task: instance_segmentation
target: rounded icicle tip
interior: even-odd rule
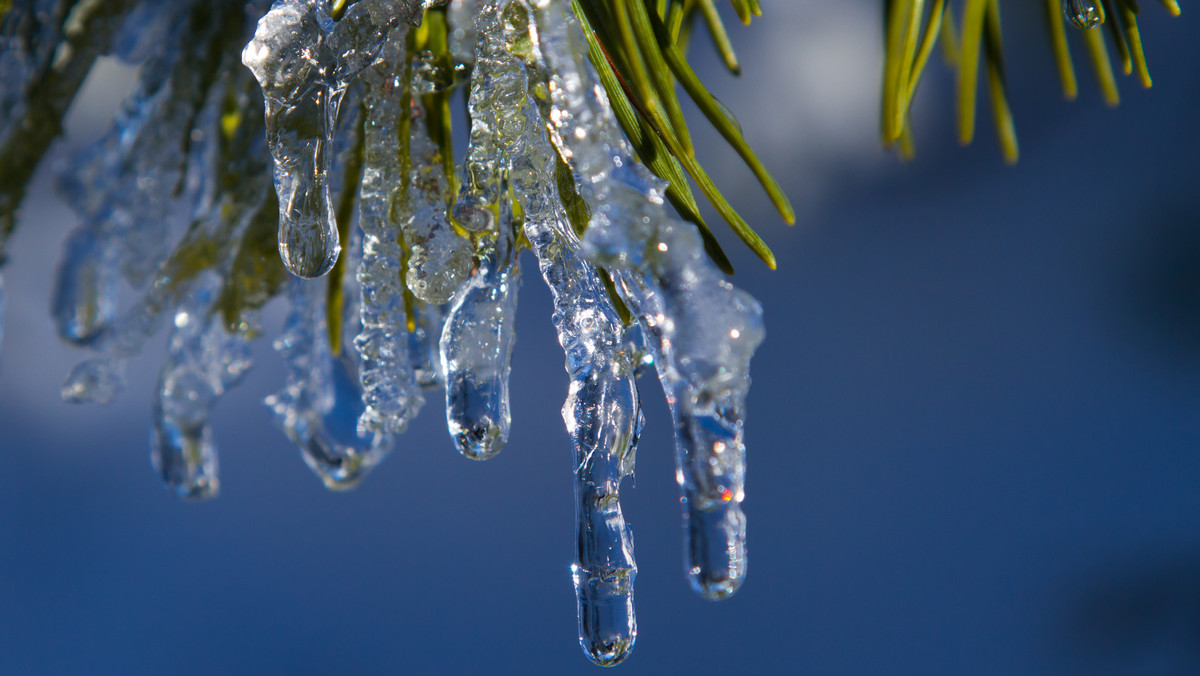
[[[1105,17],[1099,4],[1093,0],[1063,0],[1063,10],[1065,15],[1076,26],[1081,29],[1091,29],[1103,23]]]
[[[507,442],[507,433],[501,426],[494,424],[489,416],[485,415],[476,420],[457,421],[465,424],[458,424],[452,432],[454,442],[462,455],[470,459],[480,461],[489,459],[499,454]]]
[[[295,276],[307,279],[313,279],[321,277],[330,272],[336,263],[341,249],[336,240],[335,230],[332,246],[313,247],[303,243],[291,241],[281,228],[279,243],[279,251],[281,259],[288,271]]]
[[[635,643],[635,637],[611,637],[590,641],[581,636],[580,644],[586,656],[597,665],[603,667],[611,667],[620,664],[632,653]]]
[[[740,506],[734,502],[722,504],[709,509],[702,509],[695,506],[695,501],[689,501],[685,519],[686,563],[689,583],[697,594],[709,600],[719,600],[730,597],[739,590],[746,577],[746,518]]]

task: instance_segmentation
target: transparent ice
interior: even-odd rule
[[[468,458],[482,460],[495,456],[507,443],[511,421],[509,391],[512,352],[516,337],[515,324],[520,273],[512,248],[511,220],[502,215],[496,240],[484,240],[476,260],[476,269],[459,289],[450,305],[440,340],[440,352],[445,381],[447,423],[449,432],[459,451]]]
[[[395,88],[407,85],[404,45],[408,27],[402,26],[393,30],[376,64],[365,71],[362,80],[365,91],[364,155],[358,221],[362,232],[363,250],[357,277],[361,289],[360,310],[361,331],[353,340],[360,358],[359,373],[365,408],[360,418],[360,426],[374,432],[401,433],[424,402],[410,362],[404,288],[400,276],[404,254],[398,238],[397,212],[402,209],[405,198],[397,120],[400,114]]]
[[[409,136],[410,173],[409,182],[409,210],[402,222],[403,238],[410,251],[405,281],[412,293],[422,302],[435,305],[447,303],[469,273],[472,263],[473,248],[470,242],[454,230],[446,213],[449,185],[443,169],[444,159],[431,138],[427,126],[427,116],[419,94],[433,89],[427,71],[415,63],[413,73]]]
[[[328,178],[334,130],[341,101],[349,82],[375,60],[391,29],[416,17],[422,4],[412,0],[362,0],[349,6],[339,21],[333,21],[331,0],[277,0],[259,22],[253,38],[242,53],[243,63],[253,72],[262,87],[266,102],[267,137],[275,163],[275,181],[280,207],[278,240],[281,258],[292,274],[311,279],[328,273],[337,260],[340,245]]]
[[[218,128],[223,103],[231,99],[247,106],[252,115],[255,109],[254,99],[245,97],[252,80],[239,69],[214,84],[208,101],[188,135],[192,142],[188,161],[202,186],[196,192],[196,201],[187,230],[169,258],[162,262],[145,290],[130,307],[104,323],[102,328],[85,341],[99,356],[85,360],[73,369],[62,389],[62,398],[74,402],[108,403],[123,388],[126,361],[139,353],[146,340],[159,331],[167,314],[189,294],[201,264],[217,262],[220,270],[228,270],[243,232],[274,200],[266,200],[270,184],[266,146],[261,137],[261,128],[252,124],[241,126],[232,137]],[[115,259],[132,254],[118,247],[117,253],[100,274],[116,276]],[[88,304],[77,298],[69,308],[88,308]],[[56,293],[56,315],[64,294],[61,288]],[[124,245],[123,241],[114,239],[114,245]],[[75,264],[68,260],[63,267]],[[88,287],[76,286],[81,291]]]
[[[1103,20],[1102,11],[1095,0],[1063,0],[1063,12],[1079,29],[1090,29],[1100,24]]]
[[[303,459],[331,490],[345,490],[355,487],[367,473],[383,459],[392,447],[392,435],[358,425],[365,408],[358,370],[358,359],[350,344],[358,331],[357,310],[354,294],[347,294],[343,322],[343,343],[341,353],[335,356],[331,351],[325,314],[326,284],[324,280],[307,280],[296,278],[288,282],[289,311],[282,336],[274,342],[287,367],[287,382],[282,390],[266,399],[267,406],[274,412],[276,423],[300,449]]]
[[[589,259],[607,270],[617,284],[625,302],[637,315],[650,347],[675,423],[677,474],[685,507],[685,570],[695,591],[710,599],[731,595],[742,583],[746,570],[746,519],[740,505],[744,496],[745,454],[743,431],[745,400],[749,385],[749,360],[764,336],[760,305],[751,297],[726,282],[705,256],[696,228],[668,217],[664,210],[661,184],[635,161],[614,120],[606,98],[586,59],[587,45],[569,4],[562,0],[537,0],[535,48],[550,79],[552,138],[577,175],[580,192],[591,207],[591,221],[583,242]]]
[[[488,124],[509,156],[513,193],[524,211],[524,230],[554,300],[553,322],[564,353],[571,386],[561,412],[571,440],[575,478],[576,556],[571,569],[576,590],[580,645],[589,658],[603,666],[616,665],[631,653],[637,632],[633,595],[637,568],[633,552],[633,537],[621,510],[619,488],[624,477],[633,473],[636,446],[643,421],[633,364],[622,321],[595,269],[581,256],[581,248],[564,212],[555,179],[557,155],[547,139],[525,67],[510,47],[528,35],[528,10],[519,3],[484,2],[478,21],[480,40],[476,69],[485,68],[494,86],[510,89],[518,105],[489,109]]]
[[[213,440],[209,417],[216,400],[230,387],[239,381],[251,364],[249,344],[244,335],[228,333],[218,313],[210,312],[222,285],[215,275],[208,275],[176,311],[166,359],[161,369],[155,394],[151,444],[153,465],[166,486],[182,498],[200,500],[216,497],[219,489],[217,453]]]

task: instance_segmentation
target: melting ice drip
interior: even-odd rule
[[[413,53],[415,22],[433,1],[358,0],[335,21],[331,0],[264,0],[251,4],[249,23],[242,2],[114,0],[111,15],[87,23],[92,55],[109,51],[144,66],[140,85],[118,116],[112,132],[80,153],[61,189],[83,223],[68,241],[55,295],[54,314],[62,337],[97,353],[74,369],[62,393],[67,400],[108,402],[122,386],[124,365],[161,326],[175,320],[155,396],[152,448],[155,467],[171,490],[188,499],[214,496],[220,483],[209,415],[217,400],[250,367],[246,342],[257,332],[257,309],[282,290],[290,307],[277,348],[288,369],[284,387],[266,400],[277,423],[329,489],[350,489],[384,458],[425,401],[422,389],[444,386],[447,427],[459,452],[473,459],[491,458],[507,444],[511,422],[508,384],[514,342],[520,248],[530,247],[554,299],[553,321],[571,381],[562,412],[571,443],[575,485],[576,554],[573,566],[581,647],[599,665],[617,664],[636,643],[633,538],[620,506],[620,483],[631,474],[643,420],[636,378],[650,364],[656,368],[674,420],[678,481],[683,495],[687,576],[700,595],[716,599],[734,593],[746,575],[743,423],[750,357],[764,336],[760,307],[750,296],[728,284],[706,256],[696,229],[665,214],[662,184],[638,164],[617,126],[591,66],[582,32],[567,0],[451,0],[446,41],[456,67],[470,68],[469,143],[457,173],[450,173],[431,126],[441,111],[426,108],[446,84],[429,53]],[[11,52],[0,53],[0,72],[20,75],[0,82],[0,140],[12,134],[33,72],[50,67],[53,49],[0,32]],[[30,0],[60,32],[69,30],[64,0]],[[563,204],[582,198],[591,216],[587,225]],[[125,285],[140,293],[122,305]],[[0,193],[0,246],[6,234]]]

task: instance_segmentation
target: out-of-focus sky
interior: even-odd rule
[[[880,11],[874,1],[792,0],[764,4],[765,18],[749,29],[731,29],[747,75],[732,80],[696,45],[708,79],[797,203],[797,227],[783,228],[732,154],[705,150],[713,176],[775,248],[781,269],[770,273],[724,235],[739,271],[734,282],[763,301],[769,336],[754,360],[748,419],[750,578],[735,598],[715,604],[695,598],[685,583],[669,420],[656,381],[642,381],[648,420],[624,506],[636,538],[639,646],[619,671],[628,674],[1190,674],[1200,672],[1200,192],[1200,78],[1195,11],[1171,20],[1155,2],[1142,7],[1142,30],[1155,87],[1148,92],[1122,77],[1122,107],[1105,109],[1075,35],[1080,101],[1062,101],[1037,7],[1005,2],[1009,75],[1023,157],[1016,168],[1003,167],[984,107],[976,145],[959,150],[952,127],[952,81],[937,63],[918,97],[917,161],[902,166],[877,146]],[[133,367],[127,392],[107,409],[61,404],[58,386],[80,354],[57,343],[47,313],[55,260],[74,219],[51,195],[51,161],[46,162],[4,269],[8,298],[0,391],[0,674],[165,674],[586,673],[594,669],[578,650],[569,567],[573,543],[570,453],[559,415],[567,381],[550,321],[551,301],[527,258],[512,382],[514,426],[509,448],[486,464],[466,461],[452,450],[435,396],[387,461],[352,494],[327,493],[272,424],[260,400],[283,382],[282,366],[266,340],[258,344],[255,370],[214,412],[223,494],[210,504],[182,504],[162,489],[148,466],[148,423],[161,336]],[[66,148],[100,135],[130,76],[108,68],[71,112]],[[696,117],[701,147],[717,143]]]

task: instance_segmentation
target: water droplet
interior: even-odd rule
[[[1099,3],[1092,0],[1064,0],[1063,5],[1064,14],[1080,29],[1092,29],[1104,21],[1104,13]]]

